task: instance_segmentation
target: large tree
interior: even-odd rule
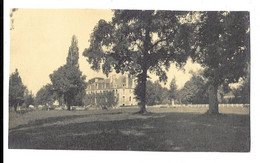
[[[65,65],[61,66],[58,70],[54,71],[50,76],[50,77],[52,84],[53,90],[59,98],[63,97],[64,101],[67,106],[68,110],[70,110],[70,105],[75,104],[82,103],[85,94],[81,91],[86,89],[86,85],[85,80],[86,76],[82,75],[82,73],[79,69],[78,58],[79,58],[78,45],[78,41],[75,35],[73,35],[70,47],[69,48],[68,55],[66,61],[67,61]]]
[[[19,74],[18,69],[16,69],[15,72],[10,75],[9,82],[9,106],[13,106],[16,112],[17,108],[17,106],[21,105],[24,101],[24,94],[26,89],[27,88],[23,85],[22,80]]]
[[[194,52],[192,56],[194,60],[201,64],[205,68],[204,75],[208,80],[209,88],[209,113],[218,114],[218,101],[217,97],[218,87],[221,85],[226,85],[230,83],[234,83],[238,82],[240,78],[244,78],[248,72],[247,69],[250,58],[249,33],[249,12],[195,12],[192,14],[200,14],[201,19],[194,27],[193,37],[194,41],[194,46],[192,46]]]
[[[70,106],[72,105],[74,100],[78,93],[82,92],[80,91],[86,89],[85,76],[83,76],[81,71],[77,67],[68,65],[63,65],[65,66],[62,66],[57,70],[53,72],[54,73],[50,75],[50,78],[52,83],[53,89],[59,96],[64,98],[64,101],[67,106],[68,110],[70,110]]]
[[[187,50],[189,46],[189,39],[188,35],[192,32],[187,32],[190,28],[180,22],[181,18],[188,13],[184,12],[162,11],[156,11],[148,10],[144,11],[128,10],[115,10],[114,15],[111,22],[107,22],[104,20],[100,20],[97,26],[95,27],[91,36],[89,48],[85,49],[83,53],[83,56],[87,57],[87,61],[92,65],[91,68],[95,70],[100,70],[101,66],[103,71],[107,76],[114,68],[117,73],[129,72],[137,77],[137,86],[135,90],[136,97],[140,102],[140,113],[146,113],[146,90],[147,72],[151,72],[159,76],[160,81],[167,81],[166,71],[170,68],[170,63],[174,63],[180,67],[185,64],[189,53]]]

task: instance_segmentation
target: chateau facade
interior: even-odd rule
[[[101,78],[94,78],[89,81],[89,84],[86,90],[86,94],[89,95],[99,94],[107,92],[112,92],[112,93],[117,101],[117,106],[128,106],[137,105],[137,102],[135,98],[134,92],[135,84],[134,79],[130,76],[132,75],[127,74],[121,75],[123,74],[113,74],[108,78],[107,79]],[[93,99],[93,103],[97,105],[98,105],[97,99]]]

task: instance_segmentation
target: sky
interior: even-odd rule
[[[10,31],[10,69],[9,74],[13,73],[17,67],[22,80],[23,84],[35,95],[42,86],[50,82],[49,75],[66,63],[66,58],[68,54],[68,50],[71,43],[72,36],[76,35],[78,39],[79,55],[79,61],[80,69],[87,77],[87,81],[94,77],[106,77],[102,72],[96,72],[90,69],[90,66],[82,54],[85,48],[88,48],[90,36],[95,26],[100,19],[111,21],[113,14],[111,10],[83,9],[19,9],[13,14],[14,22],[13,27],[15,28]],[[190,79],[191,75],[189,72],[191,70],[196,71],[201,67],[197,64],[194,64],[190,60],[185,67],[186,71],[178,70],[173,64],[168,73],[168,82],[163,86],[168,87],[173,77],[175,76],[177,86],[179,89],[183,87],[186,81]],[[159,78],[150,73],[153,82]]]

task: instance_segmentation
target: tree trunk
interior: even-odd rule
[[[69,111],[71,110],[71,106],[68,102],[67,106]]]
[[[142,113],[142,114],[147,112],[146,109],[146,87],[147,75],[147,71],[145,68],[140,76],[139,82],[140,86],[140,113]]]
[[[211,114],[219,114],[218,105],[217,90],[218,92],[218,85],[210,85],[209,88],[209,108],[208,113]]]
[[[71,108],[70,103],[71,105],[69,97],[65,94],[64,97],[64,101],[67,106],[67,110],[71,111],[70,110],[70,106]]]
[[[17,109],[17,104],[14,104],[14,110],[16,113]]]

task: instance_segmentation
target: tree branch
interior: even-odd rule
[[[159,43],[167,40],[168,39],[163,39],[159,40],[152,45],[151,49],[158,45]]]
[[[138,47],[142,52],[143,53],[144,53],[144,49],[138,44],[135,42],[135,45],[139,46]]]

